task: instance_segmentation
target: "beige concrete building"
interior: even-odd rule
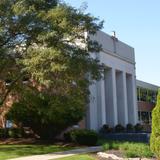
[[[91,39],[99,42],[102,46],[103,50],[99,53],[94,56],[99,59],[101,63],[105,64],[104,74],[104,78],[90,86],[90,93],[91,91],[90,100],[86,121],[87,121],[87,128],[98,130],[103,124],[107,124],[113,127],[118,124],[126,125],[126,124],[130,123],[134,125],[138,122],[138,115],[136,95],[136,81],[135,60],[134,49],[126,44],[117,39],[115,36],[111,36],[101,31],[94,36],[90,36]]]

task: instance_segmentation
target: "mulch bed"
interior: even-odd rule
[[[0,143],[1,145],[4,144],[36,144],[37,142],[37,140],[33,138],[26,138],[28,139],[24,138],[15,138],[17,139],[13,138],[9,138],[7,139],[0,139]]]
[[[9,144],[7,145],[14,144],[12,145],[17,144],[28,145],[32,144],[31,145],[33,144],[34,145],[59,145],[63,147],[85,147],[87,146],[77,145],[73,143],[67,143],[63,141],[57,140],[42,140],[34,138],[8,138],[6,139],[0,139],[0,145],[4,145],[7,144],[5,145]]]

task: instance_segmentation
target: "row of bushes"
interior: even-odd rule
[[[19,128],[5,128],[7,129],[1,128],[0,131],[0,138],[20,138],[25,137],[25,134],[23,129]]]
[[[73,130],[72,130],[68,132],[65,133],[64,136],[65,141],[70,142],[71,142],[81,145],[87,145],[89,146],[96,145],[98,140],[98,136],[96,132],[91,130],[83,129],[75,129]]]
[[[118,133],[129,132],[142,132],[143,130],[143,126],[141,124],[137,123],[134,127],[132,124],[127,124],[125,128],[123,125],[119,124],[117,125],[113,128],[112,128],[108,125],[104,124],[106,125],[103,125],[103,126],[100,130],[101,133],[110,133],[114,132]]]

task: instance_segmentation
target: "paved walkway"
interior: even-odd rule
[[[89,147],[80,149],[76,149],[62,152],[50,153],[51,154],[38,155],[23,157],[11,159],[9,160],[48,160],[61,158],[66,157],[72,156],[78,154],[83,154],[87,153],[96,152],[102,151],[102,147],[101,146],[98,146],[94,147]]]

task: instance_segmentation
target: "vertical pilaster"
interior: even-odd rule
[[[138,110],[137,99],[136,86],[136,79],[134,75],[132,75],[132,80],[133,94],[133,124],[139,123],[138,122]]]
[[[127,96],[127,88],[126,77],[126,73],[124,72],[122,72],[123,78],[123,87],[124,101],[124,115],[125,121],[125,125],[128,124],[128,109]]]
[[[101,122],[102,120],[101,125],[107,124],[106,123],[106,101],[105,97],[106,99],[105,90],[105,71],[103,77],[101,80],[100,86],[101,88],[101,113],[102,117]]]
[[[90,129],[97,130],[98,122],[98,116],[97,112],[98,114],[97,105],[97,82],[94,82],[93,84],[89,86],[90,94],[90,102],[88,107],[87,124],[87,128]]]
[[[116,84],[115,69],[111,68],[107,68],[105,74],[105,82],[106,98],[106,123],[111,126],[113,127],[118,124],[117,119],[117,105],[116,88]]]
[[[113,94],[113,110],[114,114],[113,115],[113,119],[114,121],[113,122],[115,127],[118,123],[118,117],[117,102],[117,97],[116,82],[116,71],[113,67],[112,69],[112,80]]]
[[[126,73],[125,73],[121,71],[117,71],[116,74],[116,82],[117,96],[117,100],[118,116],[118,123],[119,123],[125,126],[128,122],[128,117],[127,102],[127,97],[126,82]]]

